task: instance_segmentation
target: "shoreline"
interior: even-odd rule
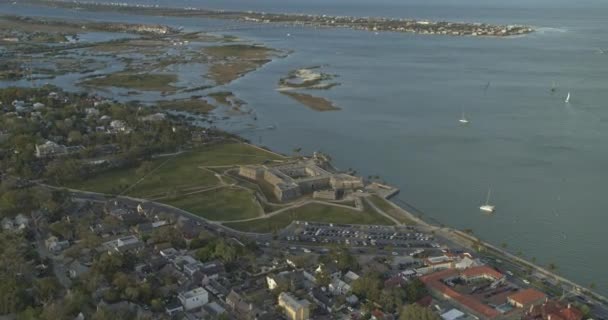
[[[558,283],[554,286],[564,290],[563,284],[571,286],[570,290],[580,295],[585,295],[592,298],[601,303],[608,304],[608,297],[605,296],[576,282],[547,269],[542,266],[527,260],[493,244],[483,240],[476,236],[468,233],[462,230],[447,226],[439,226],[424,219],[420,216],[427,216],[423,211],[418,215],[390,200],[400,192],[395,192],[384,196],[376,194],[382,198],[391,206],[408,219],[412,220],[420,227],[427,228],[429,232],[436,233],[446,240],[468,249],[474,252],[478,255],[482,256],[480,248],[483,248],[486,253],[492,253],[499,256],[506,261],[510,261],[512,264],[517,265],[531,269],[546,277],[555,279]],[[277,155],[285,156],[278,152],[273,150],[268,147],[255,144],[250,142],[245,138],[238,136],[244,140],[243,143]],[[222,226],[236,232],[242,232],[231,228],[228,226],[224,225]],[[259,235],[269,235],[265,233],[255,233]],[[401,223],[394,226],[402,225]]]
[[[464,36],[483,37],[508,37],[525,35],[535,31],[532,27],[519,25],[503,25],[475,22],[434,21],[423,19],[405,19],[374,17],[334,16],[322,15],[274,13],[247,11],[212,10],[201,8],[179,8],[163,7],[156,5],[143,5],[120,3],[107,3],[58,0],[24,0],[23,3],[73,9],[83,9],[95,11],[109,11],[127,13],[137,9],[137,15],[149,15],[191,18],[210,18],[262,24],[280,24],[319,28],[345,28],[373,32],[391,32],[410,33],[426,35]]]
[[[570,288],[580,294],[585,294],[602,303],[608,303],[608,297],[600,294],[593,290],[588,288],[530,261],[498,247],[473,235],[461,230],[447,226],[438,226],[428,222],[399,205],[389,199],[395,195],[391,195],[384,200],[400,212],[420,225],[428,228],[434,232],[438,232],[441,236],[462,246],[479,253],[474,247],[489,249],[506,260],[510,260],[512,263],[521,265],[532,269],[547,277],[555,279],[560,283],[564,283],[574,288]],[[420,215],[425,215],[422,211]],[[564,287],[560,285],[560,288]]]

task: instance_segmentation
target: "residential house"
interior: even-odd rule
[[[184,308],[180,301],[175,299],[170,301],[165,305],[165,313],[170,316],[174,316],[178,314],[179,313],[184,311]]]
[[[286,316],[289,320],[306,320],[310,318],[310,302],[305,299],[298,300],[287,292],[284,292],[279,295],[278,300],[278,305],[283,308]]]
[[[173,248],[168,248],[166,249],[160,250],[159,252],[161,256],[167,259],[172,259],[180,253],[175,249]]]
[[[145,246],[138,238],[132,235],[127,236],[123,237],[117,239],[106,242],[101,245],[107,250],[112,250],[120,252],[133,251],[138,251]]]
[[[118,132],[124,133],[128,133],[130,130],[127,125],[125,121],[121,120],[112,120],[110,123],[110,131],[113,133],[120,133]]]
[[[203,283],[209,283],[210,280],[214,280],[218,278],[221,273],[222,275],[225,271],[225,268],[223,263],[219,261],[215,260],[215,261],[208,262],[201,265],[198,270],[203,276]]]
[[[344,281],[340,279],[334,279],[329,285],[329,290],[332,294],[337,295],[345,295],[349,293],[350,293],[351,289],[352,289],[350,285]]]
[[[49,140],[44,143],[39,145],[35,145],[35,156],[38,158],[48,158],[52,157],[61,156],[68,154],[68,150],[66,146],[61,145]]]
[[[208,303],[209,298],[208,293],[203,287],[199,287],[192,290],[185,292],[179,293],[178,298],[184,308],[184,310],[188,311],[202,307],[204,304]]]
[[[216,302],[212,302],[207,304],[202,308],[211,316],[214,317],[218,317],[225,313],[227,311]]]
[[[318,305],[328,312],[331,313],[339,310],[343,306],[337,306],[335,300],[329,293],[329,292],[324,289],[318,288],[313,288],[309,294],[313,301]]]
[[[65,240],[59,240],[59,238],[55,236],[51,236],[45,240],[45,245],[48,250],[56,254],[62,251],[70,246],[69,241]]]
[[[68,273],[70,278],[74,279],[78,278],[89,271],[89,268],[78,261],[79,260],[76,260],[72,261],[68,266]]]
[[[528,308],[533,305],[542,304],[546,300],[546,296],[544,293],[532,288],[528,288],[520,291],[514,294],[507,297],[507,301],[512,305],[518,308]]]
[[[234,313],[238,319],[255,319],[262,313],[256,308],[254,308],[253,304],[249,303],[239,294],[233,290],[226,296],[226,303]]]

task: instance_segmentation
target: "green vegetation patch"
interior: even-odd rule
[[[170,84],[174,83],[178,80],[178,76],[174,74],[156,74],[146,73],[140,74],[118,72],[103,77],[86,79],[80,83],[87,86],[102,87],[117,87],[147,91],[176,91],[178,88]]]
[[[366,210],[362,212],[341,207],[326,205],[315,203],[311,203],[265,219],[264,218],[245,222],[226,223],[225,225],[240,231],[263,233],[267,233],[280,230],[290,224],[294,220],[330,223],[359,224],[392,225],[392,222],[378,213],[370,210]]]
[[[209,67],[209,71],[207,76],[217,84],[220,85],[227,84],[243,76],[248,73],[253,71],[271,60],[259,60],[257,61],[234,61],[218,63],[213,64]]]
[[[168,200],[162,201],[168,204],[193,213],[207,219],[218,221],[224,221],[248,219],[257,217],[261,214],[261,210],[252,191],[246,190],[239,188],[220,188],[204,192],[181,196]]]
[[[66,187],[74,189],[109,194],[118,194],[127,188],[132,185],[143,176],[136,173],[138,168],[120,168],[118,169],[112,169],[88,178],[80,180],[69,182]],[[154,168],[162,163],[162,159],[158,159],[151,162]]]
[[[245,44],[228,44],[230,45],[215,46],[207,47],[203,49],[204,53],[216,59],[237,58],[251,60],[264,60],[268,59],[270,55],[277,52],[273,49],[262,46]]]
[[[392,217],[403,224],[412,225],[416,224],[416,222],[409,218],[405,215],[395,208],[384,199],[376,195],[372,195],[372,196],[368,198],[373,204]]]
[[[332,102],[324,98],[313,96],[309,94],[299,93],[288,91],[280,91],[281,93],[306,106],[313,110],[322,112],[327,111],[333,111],[340,110],[340,108],[335,106]]]
[[[140,197],[161,197],[194,189],[217,185],[219,181],[213,172],[200,168],[202,166],[232,166],[242,164],[260,164],[267,160],[274,160],[282,158],[277,155],[244,143],[224,143],[204,147],[169,157],[158,158],[134,168],[113,169],[99,174],[84,181],[73,182],[67,186],[74,189],[113,194],[118,194],[137,183],[134,187],[128,190],[127,194]]]
[[[219,92],[213,92],[208,94],[208,96],[212,98],[217,102],[224,105],[228,106],[232,106],[231,100],[235,97],[233,93],[229,91],[221,91]]]

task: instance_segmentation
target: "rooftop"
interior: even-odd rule
[[[498,280],[504,277],[504,275],[492,268],[487,266],[476,266],[478,267],[474,267],[463,270],[461,275],[466,278],[469,278],[481,276],[486,276],[496,279],[494,280]]]
[[[530,288],[523,290],[508,297],[511,300],[522,305],[528,305],[538,301],[546,298],[546,295],[544,293],[537,290],[535,289]]]
[[[480,301],[469,295],[460,293],[449,287],[443,283],[443,279],[455,278],[459,276],[458,270],[450,269],[445,270],[426,275],[420,278],[422,282],[429,287],[439,292],[443,295],[452,299],[472,311],[487,318],[494,318],[500,315],[500,312],[493,308],[484,304]],[[473,275],[477,275],[485,269],[477,269],[480,267],[475,267],[473,271],[468,271],[469,274]],[[463,273],[466,272],[471,269],[463,270]],[[494,269],[488,268],[488,269],[492,270]]]
[[[200,287],[199,287],[192,290],[186,292],[180,293],[180,296],[186,299],[190,299],[190,298],[206,294],[207,293],[204,288]]]
[[[298,301],[292,296],[289,293],[283,292],[279,295],[279,300],[281,300],[292,309],[297,309],[305,307],[307,307],[311,303],[307,300],[303,299]]]

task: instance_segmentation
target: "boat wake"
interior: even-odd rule
[[[551,33],[564,33],[569,31],[567,30],[562,28],[544,27],[540,27],[534,29],[536,33],[542,34]]]

